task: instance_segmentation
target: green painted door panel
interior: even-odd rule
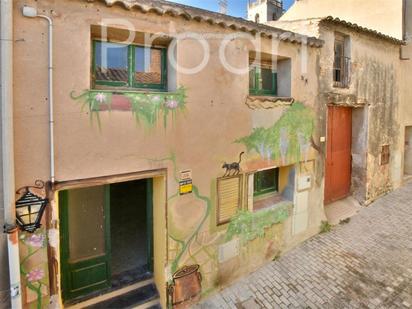
[[[111,276],[110,265],[110,193],[109,186],[98,186],[86,188],[76,189],[60,192],[59,199],[61,223],[60,231],[61,239],[61,252],[62,260],[61,264],[63,301],[66,301],[89,294],[89,293],[110,287],[110,280]]]

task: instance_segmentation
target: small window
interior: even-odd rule
[[[135,82],[137,87],[141,86],[152,85],[162,85],[162,50],[137,46],[134,48],[135,52],[135,65],[134,74]]]
[[[254,66],[250,68],[249,79],[249,84],[250,94],[255,95],[270,95],[277,96],[277,74],[274,70],[271,65],[261,65],[259,66]]]
[[[237,213],[241,206],[241,193],[242,175],[220,178],[217,181],[217,193],[218,197],[217,210],[217,225],[221,225],[230,222],[230,219]]]
[[[95,42],[95,55],[94,59],[95,63],[95,77],[96,83],[107,83],[118,86],[127,86],[128,80],[128,50],[127,46],[113,43],[101,42]]]
[[[94,67],[93,81],[95,85],[99,85],[117,87],[123,87],[141,89],[152,89],[161,91],[166,89],[166,48],[145,47],[134,45],[126,45],[108,42],[94,41],[94,46],[93,69]]]
[[[255,22],[258,23],[260,22],[260,18],[259,14],[256,14],[255,17]]]
[[[274,168],[276,169],[271,169],[258,172],[254,174],[254,196],[260,196],[265,194],[278,192],[278,188],[279,170],[278,168]]]
[[[388,145],[383,145],[381,151],[381,160],[380,165],[386,165],[390,163],[390,146]]]
[[[334,87],[348,87],[350,82],[350,65],[351,61],[350,57],[349,48],[348,37],[338,34],[336,34],[334,46],[334,53],[333,76]]]

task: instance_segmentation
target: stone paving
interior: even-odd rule
[[[316,236],[268,265],[201,303],[197,308],[342,308],[412,308],[412,182],[402,188],[382,198],[368,207],[363,209],[347,223],[334,227],[331,232]]]

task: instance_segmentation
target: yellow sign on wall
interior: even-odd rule
[[[191,170],[180,171],[179,193],[182,195],[192,193],[193,189],[192,177],[192,173]]]

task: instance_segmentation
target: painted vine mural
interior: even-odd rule
[[[226,226],[211,233],[205,228],[213,213],[214,207],[213,198],[201,194],[197,186],[193,184],[193,193],[188,198],[190,207],[200,207],[192,211],[198,212],[198,219],[183,232],[176,225],[172,218],[168,218],[168,225],[170,273],[173,275],[185,269],[187,263],[197,265],[200,272],[209,277],[208,289],[201,292],[205,295],[221,283],[222,275],[215,275],[219,272],[218,247],[236,238],[240,240],[241,247],[245,249],[243,254],[253,252],[253,249],[246,249],[253,241],[261,239],[260,245],[269,239],[272,244],[282,240],[282,223],[290,216],[293,206],[291,202],[282,202],[275,207],[253,212],[246,210],[239,210]],[[284,164],[308,159],[314,127],[314,115],[312,110],[299,102],[294,102],[271,127],[260,127],[253,129],[250,135],[239,138],[235,142],[244,145],[248,153],[258,154],[261,160],[280,160]],[[100,128],[99,111],[119,110],[130,111],[137,123],[150,127],[155,127],[161,122],[166,129],[169,121],[173,121],[179,112],[184,112],[186,103],[186,89],[180,88],[175,93],[149,93],[127,92],[118,93],[94,90],[88,90],[77,96],[72,91],[71,98],[82,103],[82,110],[88,109],[91,121],[96,120]],[[27,287],[36,297],[35,308],[39,309],[45,307],[43,290],[47,288],[48,281],[47,264],[37,264],[30,261],[45,249],[47,240],[43,228],[32,234],[23,233],[20,239],[24,251],[21,263],[21,273]],[[176,155],[172,152],[169,156],[159,159],[147,159],[153,162],[171,162],[173,169],[173,179],[178,185],[179,181]],[[232,173],[236,174],[241,173],[242,156],[247,154],[242,152],[238,156],[238,160],[223,166],[228,174]],[[168,208],[172,204],[179,204],[181,197],[178,189],[168,194]],[[169,286],[173,283],[169,277]]]
[[[40,309],[46,307],[48,304],[47,298],[48,290],[48,283],[49,283],[47,262],[45,262],[44,256],[45,252],[44,251],[47,245],[47,237],[46,239],[44,228],[40,228],[34,233],[21,232],[20,237],[20,245],[21,249],[20,253],[22,256],[20,262],[20,271],[26,287],[26,294],[31,293],[34,295],[25,295],[30,304],[29,308],[33,308]]]
[[[145,125],[149,127],[155,127],[160,120],[163,122],[163,125],[166,129],[169,118],[175,119],[177,113],[184,111],[187,97],[185,87],[180,87],[176,92],[136,92],[128,91],[118,92],[99,90],[86,90],[76,97],[74,90],[70,95],[72,99],[82,103],[82,112],[86,109],[89,111],[91,122],[95,119],[101,128],[99,112],[115,110],[126,111],[131,111],[137,123]]]
[[[231,220],[226,233],[225,241],[230,241],[236,236],[240,238],[242,244],[244,245],[248,242],[260,237],[261,238],[265,236],[265,229],[266,229],[276,224],[283,223],[290,215],[291,210],[293,206],[290,202],[283,202],[273,209],[269,208],[255,212],[244,210],[239,211]]]
[[[303,154],[305,162],[311,146],[311,141],[314,130],[314,114],[312,110],[299,102],[295,102],[285,111],[277,122],[272,126],[268,128],[259,127],[253,129],[252,134],[234,141],[245,145],[248,151],[253,151],[260,155],[261,159],[274,160],[280,158],[283,165],[290,161],[299,162]]]
[[[193,197],[190,203],[184,204],[178,190],[169,195],[168,204],[173,210],[169,213],[168,224],[170,273],[174,275],[189,267],[200,265],[200,271],[209,281],[207,290],[203,290],[201,294],[206,294],[219,284],[223,284],[221,275],[217,275],[220,271],[221,265],[218,261],[218,248],[236,238],[240,240],[242,259],[247,254],[252,254],[259,251],[250,248],[264,245],[265,258],[271,258],[274,252],[278,253],[278,246],[282,241],[282,227],[279,225],[291,216],[293,206],[292,202],[287,201],[278,203],[275,207],[253,212],[246,210],[240,210],[223,229],[211,232],[204,228],[206,223],[210,218],[214,208],[212,198],[200,194],[197,186],[193,186]],[[306,107],[302,103],[296,102],[286,109],[279,119],[271,127],[254,129],[249,136],[241,138],[235,141],[244,145],[249,153],[253,152],[259,155],[262,160],[276,160],[280,159],[283,164],[300,161],[303,157],[306,162],[311,146],[312,135],[314,130],[314,115],[311,109]],[[173,206],[183,203],[184,215],[189,216],[190,211],[194,211],[198,217],[193,225],[181,226],[182,222],[174,221]],[[242,151],[237,162],[227,163],[222,166],[226,171],[225,177],[230,175],[229,171],[235,174],[241,173]],[[150,161],[161,162],[169,161],[172,165],[174,183],[179,183],[176,155],[172,153],[169,157]],[[197,211],[188,209],[197,207]],[[173,281],[168,281],[169,285],[173,285]]]

